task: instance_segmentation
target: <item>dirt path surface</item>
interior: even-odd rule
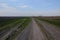
[[[43,21],[38,20],[38,21],[44,28],[44,30],[45,28],[47,32],[51,34],[50,35],[55,39],[53,40],[60,40],[60,28],[57,27],[53,25]]]
[[[47,40],[46,37],[45,37],[37,24],[33,18],[32,20],[27,27],[27,28],[24,29],[18,36],[15,40]]]
[[[45,37],[37,24],[33,18],[32,20],[32,30],[31,31],[29,40],[47,40]]]

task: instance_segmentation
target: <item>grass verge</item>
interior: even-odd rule
[[[49,23],[57,26],[60,27],[60,19],[52,19],[40,18],[36,18],[38,19]]]
[[[17,30],[19,31],[16,31],[16,30],[11,34],[12,35],[7,38],[5,39],[8,40],[10,39],[13,40],[24,30],[31,20],[29,19],[31,18],[26,18],[28,19],[24,21],[24,23],[19,26]]]

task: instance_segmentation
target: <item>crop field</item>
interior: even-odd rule
[[[51,24],[53,24],[59,27],[60,27],[60,16],[56,17],[38,17],[39,20],[45,21]]]
[[[25,27],[26,29],[26,27],[29,23],[31,20],[31,18],[27,17],[0,17],[0,40],[2,40],[2,39],[5,40],[14,40],[14,38],[16,38],[21,32]],[[5,39],[3,39],[3,38],[4,38]]]

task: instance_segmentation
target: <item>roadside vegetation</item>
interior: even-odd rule
[[[51,18],[47,17],[49,18],[45,17],[38,17],[39,20],[45,21],[52,24],[56,25],[56,26],[60,27],[60,18],[55,18],[49,17]]]
[[[7,34],[9,32],[11,32],[5,40],[13,40],[25,29],[31,20],[31,18],[27,17],[20,17],[14,18],[16,17],[10,18],[8,18],[4,17],[5,18],[1,17],[3,18],[0,18],[0,38]]]
[[[8,40],[15,40],[15,38],[17,38],[20,33],[25,29],[30,22],[32,20],[29,18],[27,18],[17,29],[13,32],[12,33],[8,38],[5,39]]]
[[[8,30],[6,29],[10,30],[9,29],[14,27],[15,26],[19,23],[24,22],[22,21],[26,18],[14,18],[8,19],[8,18],[4,20],[0,20],[1,21],[0,26],[0,32],[6,30],[4,29]]]
[[[25,18],[23,17],[24,18],[15,17],[17,18],[13,17],[0,17],[0,27],[2,27],[8,24],[18,21],[20,19],[21,20]]]

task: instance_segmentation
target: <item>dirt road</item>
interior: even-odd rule
[[[13,40],[47,40],[47,39],[42,32],[42,29],[41,31],[39,27],[33,18],[32,20],[27,27],[28,28],[26,28],[17,36],[18,37]]]
[[[47,38],[43,35],[42,31],[37,24],[33,18],[32,20],[32,30],[31,31],[29,40],[47,40]]]

